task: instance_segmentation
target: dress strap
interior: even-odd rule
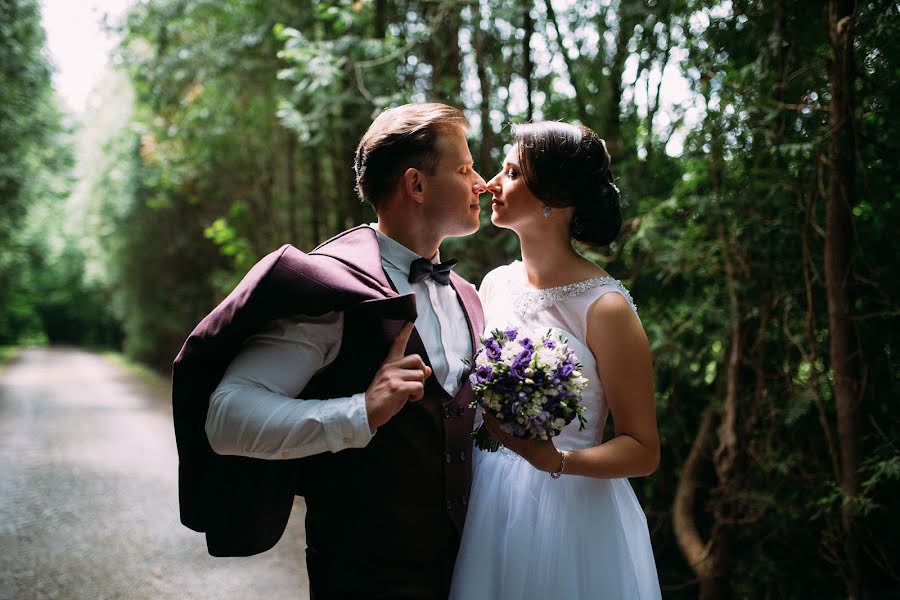
[[[610,292],[614,292],[619,294],[625,298],[633,311],[637,314],[638,310],[636,305],[630,293],[624,285],[618,280],[611,277],[607,277],[602,279],[604,281],[599,287],[603,288],[594,296],[593,301],[595,301]]]

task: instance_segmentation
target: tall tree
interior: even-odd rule
[[[862,595],[861,543],[854,501],[859,492],[861,383],[860,351],[852,318],[850,290],[852,256],[854,248],[853,211],[855,192],[855,163],[854,104],[853,91],[856,76],[854,64],[854,19],[856,15],[856,2],[852,0],[828,0],[827,34],[830,50],[828,65],[830,85],[828,162],[830,175],[828,180],[825,243],[825,272],[828,306],[831,362],[834,375],[834,394],[837,411],[837,428],[840,445],[841,467],[840,488],[845,497],[841,511],[846,559],[846,580],[848,597],[855,600]]]
[[[620,156],[623,150],[621,127],[622,78],[625,66],[625,62],[629,55],[628,46],[639,18],[640,3],[633,0],[619,0],[616,15],[616,27],[615,42],[610,62],[610,71],[609,80],[610,90],[609,101],[603,131],[611,157]]]
[[[483,15],[480,3],[473,12],[472,23],[474,37],[473,42],[475,53],[476,68],[481,92],[480,109],[481,135],[479,153],[478,168],[485,169],[491,165],[491,153],[494,146],[494,137],[491,119],[491,108],[492,90],[487,68],[488,58],[485,47],[485,34],[482,24]]]
[[[525,92],[527,105],[525,118],[526,122],[532,122],[534,113],[533,98],[533,64],[531,48],[532,39],[535,32],[534,22],[531,12],[531,7],[527,2],[522,9],[523,30],[522,47],[522,77],[525,82]]]
[[[425,46],[425,57],[432,70],[429,94],[432,100],[458,106],[462,86],[461,57],[459,45],[459,34],[461,23],[461,4],[451,0],[439,0],[425,4],[423,16],[430,31],[428,42]]]

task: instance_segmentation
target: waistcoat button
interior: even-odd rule
[[[465,451],[460,451],[459,456],[460,463],[461,462],[465,462],[466,458],[466,456]]]
[[[445,459],[446,463],[450,464],[452,460],[452,457],[450,452],[446,452],[445,455]]]

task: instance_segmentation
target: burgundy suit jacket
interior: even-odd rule
[[[361,226],[339,234],[307,255],[288,244],[259,261],[225,300],[199,323],[185,342],[173,365],[173,413],[179,461],[179,494],[181,522],[193,530],[205,532],[210,553],[217,556],[246,556],[269,550],[280,538],[287,523],[295,493],[302,493],[305,459],[282,461],[218,455],[211,450],[205,431],[208,399],[246,338],[270,320],[298,314],[317,315],[337,310],[369,315],[384,334],[375,347],[379,365],[389,344],[404,323],[416,320],[415,294],[398,295],[383,269],[377,238],[372,228]],[[483,327],[483,315],[474,288],[452,272],[451,283],[460,295],[475,343]],[[415,332],[408,347],[415,351],[422,343]],[[358,377],[370,379],[373,372],[370,364]]]

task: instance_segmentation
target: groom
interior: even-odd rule
[[[218,556],[247,556],[270,549],[283,534],[295,494],[305,496],[308,574],[313,598],[446,598],[466,509],[471,475],[472,392],[462,359],[472,356],[484,320],[474,288],[450,270],[455,261],[440,262],[438,248],[444,238],[472,234],[479,226],[479,196],[486,184],[473,167],[465,136],[468,123],[461,111],[441,104],[412,104],[385,111],[373,122],[359,144],[354,165],[358,194],[374,206],[378,223],[345,231],[307,254],[287,245],[261,260],[226,299],[193,330],[174,363],[173,400],[179,463],[181,519],[186,526],[205,533],[210,554]]]

